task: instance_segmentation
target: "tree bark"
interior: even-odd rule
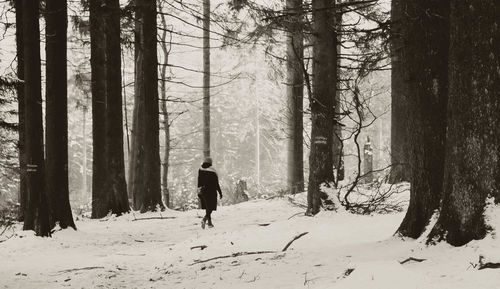
[[[338,182],[344,180],[343,151],[342,128],[340,121],[341,109],[340,111],[341,85],[341,60],[340,56],[341,50],[342,37],[341,33],[342,29],[342,20],[344,11],[340,9],[331,11],[332,17],[335,17],[335,35],[331,37],[336,37],[337,41],[335,50],[331,52],[336,55],[335,61],[336,69],[336,86],[334,102],[334,128],[332,142],[332,161],[335,169],[334,176],[336,186]],[[342,0],[336,0],[339,4]]]
[[[204,157],[210,157],[210,0],[203,0],[203,147]]]
[[[71,227],[76,229],[72,214],[69,198],[68,167],[68,132],[67,99],[67,6],[66,1],[60,0],[46,0],[46,121],[46,187],[51,206],[51,225],[58,223],[61,228]]]
[[[44,164],[43,134],[41,84],[40,40],[39,27],[39,1],[27,0],[23,0],[23,15],[24,65],[25,97],[25,127],[26,137],[25,141],[26,157],[26,184],[27,194],[25,218],[23,230],[34,230],[37,236],[50,236],[50,229],[48,199],[46,194],[44,176],[45,171]]]
[[[303,43],[303,23],[302,0],[287,0],[286,5],[286,9],[291,15],[287,34],[287,81],[288,121],[288,189],[293,194],[304,191],[304,182],[303,143],[303,92],[304,88],[303,63],[304,50]]]
[[[445,240],[452,245],[460,246],[474,239],[482,239],[489,228],[485,223],[484,214],[487,197],[493,197],[497,205],[500,200],[499,188],[500,184],[500,99],[498,93],[500,89],[500,16],[500,2],[493,0],[478,1],[466,0],[451,0],[450,27],[449,85],[448,123],[444,180],[444,194],[440,216],[429,236],[429,240]]]
[[[312,215],[318,213],[321,205],[321,199],[326,198],[326,193],[321,187],[330,185],[333,181],[332,144],[333,131],[335,86],[336,86],[336,55],[331,51],[335,51],[337,39],[334,31],[335,23],[335,18],[331,17],[331,11],[335,11],[335,5],[327,0],[312,0],[313,16],[313,94],[310,101],[312,125],[309,164],[310,168],[308,190],[308,206],[307,213]]]
[[[402,12],[408,17],[405,23],[406,27],[403,36],[408,45],[404,48],[407,53],[404,65],[409,74],[409,92],[405,100],[407,107],[405,118],[410,119],[406,124],[407,128],[406,136],[408,141],[408,158],[411,170],[411,179],[410,202],[407,213],[398,231],[405,236],[416,238],[421,235],[434,212],[438,208],[442,192],[445,140],[446,142],[446,110],[448,90],[449,1],[411,0],[406,2],[406,9]]]
[[[136,97],[138,106],[135,117],[136,117],[134,142],[135,158],[133,162],[135,166],[133,175],[133,192],[134,208],[143,212],[156,210],[157,207],[164,208],[161,193],[161,166],[159,148],[159,131],[158,74],[157,44],[156,1],[136,0],[136,47],[137,51],[136,64]],[[143,160],[138,158],[143,154]]]
[[[123,120],[121,78],[121,58],[120,35],[120,12],[119,0],[107,0],[105,6],[106,11],[105,16],[105,52],[106,108],[106,124],[105,128],[106,132],[105,148],[106,158],[106,177],[107,211],[119,215],[129,211],[127,188],[125,179],[124,158],[123,127]],[[154,69],[156,72],[156,63]]]
[[[170,154],[170,134],[169,113],[167,105],[167,100],[166,77],[167,67],[168,63],[169,51],[167,47],[167,31],[166,16],[162,14],[161,19],[162,27],[166,30],[163,30],[160,40],[161,40],[160,46],[161,46],[163,54],[163,61],[161,69],[160,83],[161,99],[161,107],[163,118],[164,142],[165,143],[164,150],[164,155],[162,165],[162,192],[164,199],[163,201],[168,208],[171,208],[168,181],[169,160]],[[159,4],[159,8],[161,12],[161,4]]]
[[[24,84],[18,84],[16,88],[18,104],[18,117],[19,121],[18,126],[18,136],[19,138],[18,143],[19,165],[19,176],[20,180],[19,185],[18,201],[20,205],[18,215],[18,219],[20,222],[24,221],[26,206],[27,193],[26,184],[26,170],[25,147],[25,97]],[[17,78],[24,81],[24,56],[23,25],[23,17],[22,0],[15,0],[16,22],[16,42],[17,64]]]
[[[407,147],[408,139],[406,126],[410,123],[407,122],[408,103],[409,81],[407,58],[408,54],[406,50],[408,45],[407,40],[414,36],[406,37],[405,25],[410,21],[405,13],[406,1],[402,0],[392,0],[391,5],[391,33],[390,37],[391,41],[391,139],[391,162],[392,166],[389,181],[392,183],[396,183],[410,180],[410,169],[408,165]]]
[[[101,218],[107,215],[105,183],[106,181],[106,156],[105,152],[106,130],[106,106],[105,51],[104,16],[102,5],[102,0],[89,0],[90,18],[91,56],[91,82],[92,104],[92,128],[93,150],[92,175],[92,218]]]

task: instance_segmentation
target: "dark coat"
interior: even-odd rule
[[[201,192],[201,198],[200,196],[201,201],[202,209],[206,209],[217,210],[217,193],[222,194],[218,180],[218,176],[214,168],[205,164],[203,164],[198,173],[198,188]]]

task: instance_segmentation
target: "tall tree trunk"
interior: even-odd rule
[[[336,81],[336,55],[331,51],[335,51],[337,39],[335,35],[332,36],[335,25],[335,17],[330,17],[335,8],[335,4],[328,0],[312,0],[313,16],[313,94],[310,101],[312,122],[309,164],[310,168],[308,190],[308,205],[307,214],[318,214],[321,204],[321,199],[325,198],[326,194],[322,188],[323,186],[327,186],[333,182],[332,146],[334,111],[334,101]]]
[[[162,26],[164,29],[161,35],[160,42],[161,40],[160,47],[162,48],[163,56],[163,62],[161,68],[160,84],[161,98],[161,107],[163,118],[164,142],[165,143],[164,150],[164,155],[162,165],[162,192],[164,199],[165,205],[169,208],[171,207],[169,190],[168,183],[169,158],[170,156],[170,133],[169,114],[167,106],[167,101],[166,76],[168,61],[169,51],[167,47],[167,31],[166,16],[162,13],[161,20]],[[161,1],[159,1],[159,10],[162,11]]]
[[[210,157],[210,0],[203,0],[203,147],[204,157]]]
[[[27,193],[26,184],[26,170],[25,147],[25,97],[24,84],[19,84],[16,88],[17,92],[18,108],[18,117],[19,121],[18,126],[18,135],[19,139],[18,142],[19,164],[19,179],[20,177],[19,188],[18,201],[20,204],[18,215],[18,221],[24,221],[26,206]],[[17,78],[24,81],[24,56],[23,25],[23,17],[22,0],[15,0],[16,22],[16,41],[17,63]]]
[[[336,54],[336,86],[334,104],[334,128],[332,142],[332,159],[335,170],[334,174],[335,184],[344,179],[343,155],[343,150],[342,129],[340,121],[341,110],[340,109],[341,74],[340,66],[341,66],[340,58],[342,38],[341,32],[342,28],[342,20],[344,12],[340,9],[339,11],[333,10],[331,12],[332,17],[335,17],[335,29],[336,36],[337,42],[335,49],[332,53]],[[341,3],[341,0],[336,0],[336,3]]]
[[[156,9],[156,1],[136,0],[136,47],[137,51],[136,70],[136,95],[139,99],[138,105],[137,115],[134,115],[137,127],[136,135],[134,138],[134,150],[142,148],[143,160],[137,158],[141,155],[136,152],[135,155],[136,159],[133,161],[135,166],[133,191],[134,201],[134,208],[138,209],[142,212],[149,211],[155,211],[157,207],[164,208],[162,201],[161,190],[161,166],[159,148],[159,125],[158,80],[157,38]]]
[[[287,12],[291,14],[287,42],[287,83],[288,121],[288,190],[293,194],[304,190],[304,182],[303,143],[303,91],[304,87],[303,62],[304,51],[303,42],[303,21],[302,0],[287,0],[286,5]]]
[[[77,229],[73,220],[69,197],[68,168],[68,132],[67,99],[67,49],[67,6],[66,1],[58,0],[46,0],[46,117],[46,186],[51,206],[51,213],[53,225],[58,222],[61,228],[71,227]]]
[[[107,196],[107,211],[119,215],[129,211],[127,188],[125,179],[124,156],[123,129],[122,94],[121,83],[121,58],[120,35],[120,11],[119,0],[107,0],[105,6],[106,11],[105,18],[105,52],[106,108],[106,126],[105,124],[106,136],[105,145],[107,178],[105,187]],[[156,63],[154,69],[156,72]]]
[[[106,181],[106,156],[105,152],[106,130],[106,103],[105,54],[104,13],[103,13],[102,0],[89,0],[90,16],[91,59],[91,82],[92,104],[92,137],[93,141],[92,184],[92,218],[101,218],[107,215],[105,183]]]
[[[410,203],[407,213],[399,229],[400,234],[415,238],[419,237],[424,230],[434,212],[438,208],[442,190],[445,140],[446,136],[446,109],[448,89],[449,1],[442,1],[412,0],[406,2],[406,8],[403,12],[408,18],[405,24],[403,36],[408,45],[404,48],[407,52],[405,63],[411,81],[408,87],[409,91],[405,101],[408,108],[405,117],[412,120],[407,122],[408,158],[411,169],[411,180]]]
[[[406,9],[404,4],[408,1],[400,0],[392,0],[391,9],[391,85],[391,160],[392,165],[390,179],[391,184],[410,180],[410,169],[408,166],[407,146],[408,142],[407,130],[406,126],[412,123],[408,121],[407,113],[408,109],[409,80],[407,59],[408,55],[406,41],[415,36],[420,37],[412,34],[410,38],[405,37],[405,26],[409,21],[408,17],[405,13]]]
[[[44,162],[43,137],[42,105],[41,90],[41,74],[39,20],[39,1],[27,0],[23,0],[23,23],[24,55],[25,107],[25,127],[26,137],[25,141],[26,157],[26,176],[27,196],[25,217],[23,230],[34,230],[37,236],[50,236],[50,226],[48,200],[45,188],[44,173],[45,173]]]
[[[440,216],[430,235],[430,240],[444,239],[449,243],[457,246],[465,244],[471,240],[483,238],[488,229],[484,219],[485,204],[488,197],[494,197],[497,207],[500,200],[500,100],[499,96],[500,86],[500,17],[500,2],[493,0],[476,1],[468,0],[451,0],[450,27],[449,84],[448,122],[444,180],[444,194]]]

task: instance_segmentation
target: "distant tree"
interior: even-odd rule
[[[290,15],[288,23],[287,40],[287,81],[288,141],[288,190],[292,193],[300,192],[304,190],[304,185],[303,136],[303,101],[304,79],[304,66],[303,21],[302,0],[286,0],[286,10]]]
[[[41,72],[40,51],[39,4],[39,0],[23,0],[22,5],[23,19],[22,23],[23,31],[25,98],[25,133],[26,165],[27,199],[23,230],[34,230],[37,236],[50,236],[50,229],[48,202],[44,179],[45,175],[43,140],[42,104],[41,91]]]
[[[392,74],[407,71],[410,82],[401,84],[409,90],[399,92],[405,94],[404,104],[401,109],[407,106],[403,118],[409,120],[405,123],[407,142],[406,150],[411,172],[411,183],[410,204],[406,215],[398,231],[403,235],[415,238],[419,237],[427,225],[434,211],[438,208],[442,189],[445,140],[446,136],[446,111],[448,88],[449,7],[448,1],[431,2],[423,0],[405,1],[405,7],[401,13],[407,17],[401,35],[406,45],[403,49],[405,54],[404,62],[392,67],[397,69]]]
[[[170,159],[171,140],[170,123],[169,121],[170,117],[169,111],[167,105],[167,89],[166,85],[167,81],[167,69],[169,58],[169,47],[167,41],[167,29],[166,14],[161,14],[161,26],[163,29],[160,35],[160,45],[163,55],[163,60],[160,69],[160,82],[161,104],[161,113],[163,117],[162,123],[164,134],[164,154],[162,164],[162,194],[164,198],[164,202],[167,207],[171,207],[169,187],[168,184],[168,178]],[[163,5],[161,0],[157,2],[159,11],[162,11]]]
[[[210,0],[203,0],[203,153],[205,158],[210,156]]]
[[[20,178],[18,198],[20,205],[18,216],[18,221],[23,221],[25,215],[27,195],[26,180],[26,170],[25,147],[25,99],[24,84],[19,84],[16,86],[18,105],[18,133],[19,137],[18,141],[19,161],[19,172]],[[18,79],[23,80],[24,78],[24,52],[23,29],[23,17],[22,0],[16,0],[14,1],[16,16],[16,42],[17,64],[17,75]]]
[[[311,138],[309,162],[308,205],[307,214],[318,214],[321,204],[321,199],[326,198],[326,192],[322,191],[322,186],[327,185],[333,182],[332,146],[334,110],[334,104],[336,80],[336,54],[331,52],[336,50],[337,38],[334,33],[335,23],[335,17],[331,17],[332,10],[335,11],[335,5],[331,1],[325,0],[312,0],[313,37],[313,85],[312,89],[313,93],[310,97],[311,119]]]
[[[105,117],[106,115],[105,128],[106,135],[105,144],[106,170],[106,181],[105,185],[106,201],[106,211],[115,214],[120,215],[130,210],[128,201],[127,188],[125,177],[124,158],[122,97],[121,58],[120,35],[120,16],[121,12],[120,7],[119,0],[109,0],[104,4],[105,66],[105,79],[106,83],[105,88],[106,93],[105,102]],[[158,111],[146,111],[154,115],[148,117],[158,119]],[[158,133],[158,121],[156,121],[156,133]],[[153,101],[157,104],[158,97],[155,97]],[[152,69],[155,73],[157,62]],[[157,76],[153,81],[157,83]],[[159,172],[158,174],[158,183],[159,181]]]
[[[161,193],[161,168],[159,148],[159,114],[157,42],[156,1],[136,0],[135,5],[135,50],[136,55],[135,66],[135,98],[136,102],[134,108],[132,155],[130,179],[134,208],[142,212],[155,210],[159,207],[164,208]]]
[[[406,146],[408,144],[407,125],[412,121],[407,117],[408,108],[409,86],[409,75],[407,70],[409,66],[407,60],[408,55],[407,48],[409,39],[405,33],[407,24],[409,20],[405,13],[408,1],[400,0],[392,0],[391,5],[391,33],[390,37],[391,43],[391,96],[392,100],[391,107],[391,162],[392,166],[391,170],[390,179],[391,184],[410,180],[410,169],[408,165],[408,150]]]
[[[90,21],[91,63],[91,84],[92,106],[92,129],[93,151],[92,174],[92,218],[101,218],[107,215],[105,183],[106,181],[106,154],[105,150],[106,136],[106,90],[105,49],[104,14],[101,0],[89,0]]]
[[[500,148],[500,99],[498,94],[500,90],[500,33],[498,29],[500,6],[500,2],[493,0],[478,1],[468,0],[452,0],[450,18],[449,91],[447,122],[448,126],[447,133],[442,207],[439,218],[429,236],[430,240],[445,240],[452,245],[460,246],[474,239],[482,239],[490,228],[485,222],[485,207],[488,197],[492,199],[491,205],[497,206],[500,201]]]
[[[68,121],[67,98],[67,7],[66,1],[56,0],[46,0],[45,21],[46,19],[46,139],[46,184],[47,194],[50,200],[51,220],[52,223],[58,223],[61,228],[71,227],[77,229],[73,220],[69,197],[68,168]]]

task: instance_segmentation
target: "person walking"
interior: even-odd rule
[[[217,210],[217,191],[219,194],[220,198],[222,198],[222,194],[218,179],[217,171],[212,167],[212,159],[209,157],[204,160],[198,172],[198,197],[200,198],[201,204],[202,209],[205,209],[206,213],[202,221],[201,226],[204,230],[207,223],[209,228],[213,227],[211,216],[212,212]]]

